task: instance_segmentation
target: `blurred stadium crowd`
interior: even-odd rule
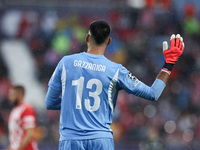
[[[113,40],[111,45],[107,48],[106,57],[118,63],[122,64],[127,68],[140,80],[149,85],[151,85],[164,63],[164,58],[162,52],[162,43],[165,39],[169,42],[170,35],[179,33],[183,36],[186,47],[183,54],[173,70],[170,81],[159,100],[155,102],[146,101],[140,98],[126,94],[123,90],[119,93],[114,120],[112,127],[114,134],[116,148],[120,149],[134,149],[147,150],[151,149],[158,150],[167,148],[176,150],[183,149],[198,149],[200,145],[200,87],[200,8],[191,3],[183,3],[186,1],[179,1],[180,6],[175,1],[165,0],[146,0],[146,5],[139,7],[134,7],[134,0],[129,0],[126,7],[121,9],[93,8],[81,10],[56,9],[52,8],[40,9],[32,7],[15,9],[12,7],[8,9],[1,8],[0,18],[1,26],[0,40],[20,40],[25,42],[28,46],[37,66],[37,78],[46,90],[48,81],[58,62],[63,56],[87,50],[85,39],[88,27],[91,21],[98,19],[106,20],[112,26],[112,31],[111,36]],[[0,52],[0,145],[5,146],[8,142],[8,133],[7,126],[9,113],[12,107],[8,101],[8,91],[12,84],[9,78],[9,72],[2,56]],[[59,139],[59,112],[43,110],[44,114],[38,113],[38,124],[37,135],[39,145],[45,143],[57,144]],[[10,20],[14,20],[10,26],[7,22]]]

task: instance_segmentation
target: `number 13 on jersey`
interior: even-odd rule
[[[94,78],[89,80],[86,85],[86,87],[84,87],[85,83],[84,85],[84,77],[81,77],[77,80],[73,80],[72,82],[72,86],[77,86],[76,101],[76,109],[82,109],[82,100],[83,90],[84,88],[91,89],[92,89],[92,88],[95,83],[96,87],[96,90],[93,92],[89,92],[89,97],[92,97],[94,99],[94,103],[92,107],[90,104],[90,99],[84,99],[84,102],[86,110],[91,111],[97,111],[100,105],[100,99],[99,95],[101,94],[103,86],[102,82],[99,80]]]

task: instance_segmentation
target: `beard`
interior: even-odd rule
[[[19,99],[16,98],[14,101],[13,103],[12,101],[12,104],[15,108],[19,103]]]

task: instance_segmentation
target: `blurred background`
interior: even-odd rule
[[[162,51],[162,43],[165,39],[169,42],[170,35],[179,33],[183,36],[186,47],[183,54],[174,68],[169,82],[159,100],[156,102],[147,101],[127,94],[123,91],[119,93],[117,105],[115,111],[114,121],[112,127],[114,131],[115,146],[116,150],[199,150],[200,144],[200,52],[200,0],[86,0],[1,0],[0,3],[0,150],[8,146],[8,117],[12,107],[8,100],[8,91],[12,84],[21,84],[25,86],[26,90],[26,101],[35,107],[37,114],[37,126],[35,134],[40,150],[55,150],[58,148],[59,134],[59,111],[47,111],[44,106],[44,101],[49,79],[57,64],[63,56],[85,51],[87,50],[85,38],[90,23],[97,19],[102,19],[108,22],[112,28],[111,36],[113,40],[111,45],[107,47],[106,57],[118,63],[122,64],[128,69],[140,80],[148,85],[152,84],[157,74],[164,63],[164,57]]]

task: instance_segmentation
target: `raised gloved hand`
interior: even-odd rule
[[[183,38],[179,35],[181,34],[177,34],[176,37],[173,33],[170,39],[171,43],[170,41],[170,49],[168,49],[168,44],[165,40],[163,43],[163,51],[165,58],[165,62],[168,63],[175,64],[180,56],[182,55],[184,49],[184,45]]]
[[[168,73],[169,74],[171,74],[172,69],[177,61],[178,61],[179,58],[182,54],[184,49],[184,45],[183,38],[179,35],[181,34],[177,34],[176,37],[173,33],[170,39],[170,49],[168,49],[168,44],[165,40],[163,43],[163,51],[165,58],[165,63],[162,69],[162,71],[164,71]]]

